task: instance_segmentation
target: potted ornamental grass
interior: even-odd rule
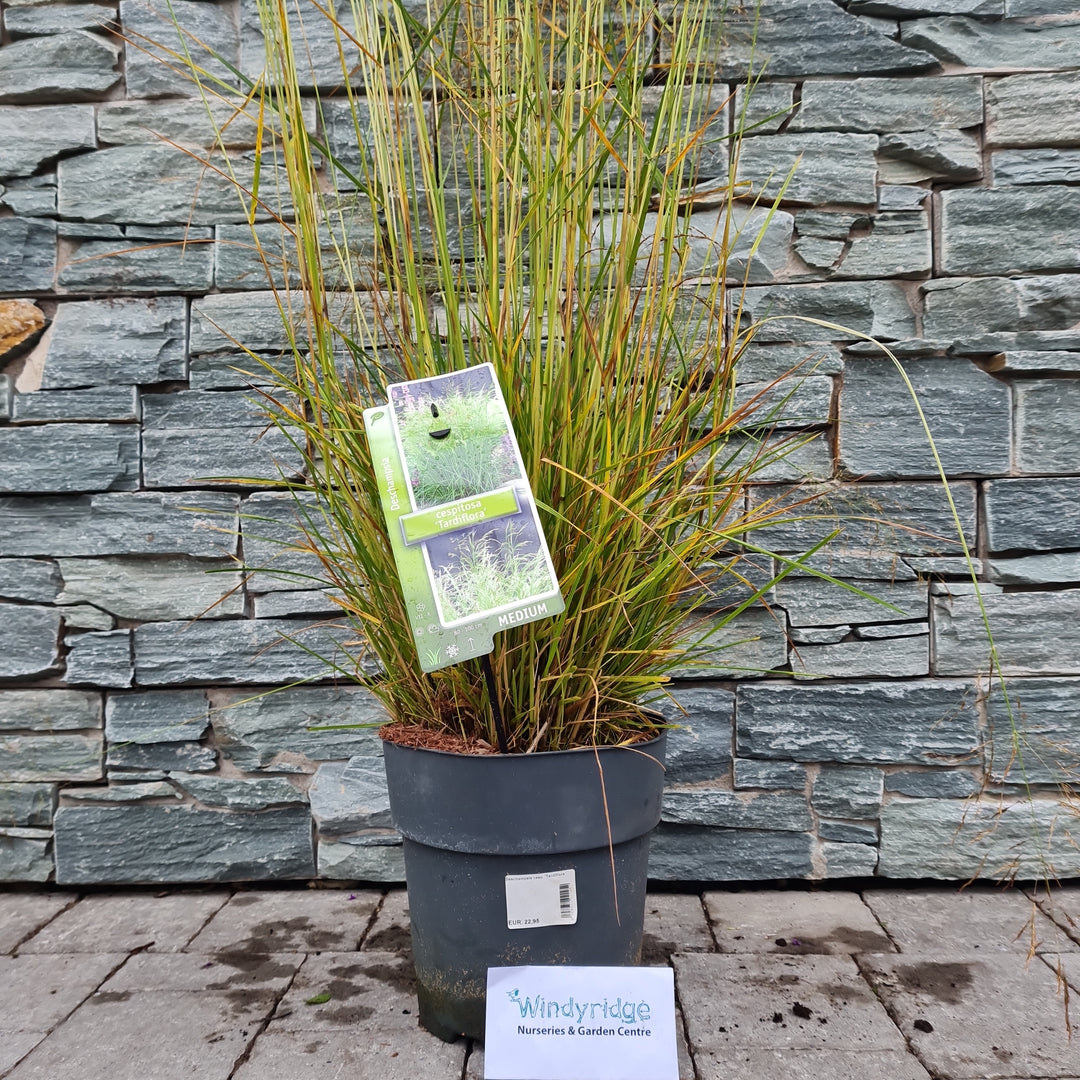
[[[659,8],[652,2],[589,0],[356,0],[347,8],[262,2],[268,66],[245,106],[264,131],[249,197],[253,216],[270,202],[267,162],[286,180],[281,218],[289,257],[280,302],[294,347],[271,371],[265,408],[296,448],[297,547],[315,554],[351,628],[348,659],[326,657],[336,674],[368,685],[390,714],[382,733],[393,816],[404,837],[421,1023],[441,1037],[483,1036],[485,969],[513,963],[630,964],[640,957],[649,831],[659,821],[666,725],[656,710],[674,669],[690,667],[715,632],[762,596],[772,582],[750,585],[744,559],[760,551],[753,533],[786,509],[767,503],[746,511],[745,485],[802,440],[773,438],[763,397],[735,402],[735,365],[755,330],[741,321],[740,280],[772,213],[734,184],[738,123],[706,60],[717,28],[703,0]],[[471,594],[447,586],[438,618],[458,626],[461,610],[498,610],[507,616],[468,658],[425,660],[425,634],[439,627],[410,597],[395,512],[457,514],[479,490],[533,502],[537,533],[466,531],[452,553],[427,557],[429,577],[468,578]],[[341,67],[334,89],[310,77],[312,41],[332,41]],[[394,480],[374,430],[392,412],[403,468]]]

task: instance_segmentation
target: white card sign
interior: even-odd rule
[[[485,1080],[678,1080],[673,969],[665,967],[615,967],[526,966],[488,969],[485,1047]]]

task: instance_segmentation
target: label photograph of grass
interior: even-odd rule
[[[482,643],[498,630],[558,614],[564,607],[556,576],[500,388],[490,363],[431,378],[387,386],[394,463],[389,473],[400,475],[400,484],[384,485],[383,502],[403,588],[411,597],[408,610],[418,612],[414,628],[425,671],[483,653]],[[455,641],[436,651],[437,630],[454,632]],[[377,434],[383,413],[369,423],[369,438]],[[472,636],[462,640],[461,629],[467,628]],[[438,627],[428,620],[433,609]]]

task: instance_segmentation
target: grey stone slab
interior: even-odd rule
[[[689,954],[674,958],[678,993],[684,1009],[692,1053],[752,1048],[769,1051],[815,1049],[901,1052],[906,1049],[903,1038],[848,956],[757,956],[751,965],[745,956]]]
[[[828,761],[855,764],[945,764],[965,759],[981,746],[974,706],[975,688],[972,682],[935,680],[905,683],[879,682],[812,684],[804,685],[777,683],[741,686],[737,693],[737,753],[742,756],[814,762]]]
[[[337,590],[312,589],[286,592],[271,592],[253,597],[253,614],[256,619],[286,617],[304,615],[340,616],[342,609],[341,604],[335,603],[334,596],[341,598],[344,595]]]
[[[997,374],[1027,376],[1034,374],[1059,373],[1073,374],[1080,371],[1080,352],[1064,349],[1060,350],[1013,350],[1000,353],[982,362],[983,369]]]
[[[931,236],[927,214],[906,211],[898,213],[884,212],[869,219],[856,219],[862,225],[854,228],[837,254],[819,269],[839,278],[896,278],[925,275],[931,269]],[[797,243],[796,250],[803,255],[803,251]]]
[[[288,236],[279,224],[271,222],[253,225],[218,225],[216,229],[214,280],[219,289],[231,291],[265,288],[272,284],[276,289],[294,289],[300,286],[300,278],[295,249]]]
[[[155,952],[177,952],[184,948],[229,898],[226,891],[204,892],[184,891],[165,895],[145,893],[97,893],[85,896],[58,916],[20,947],[20,955],[41,954],[65,954],[126,953],[149,949]],[[168,984],[159,984],[153,989],[164,989]]]
[[[49,881],[53,872],[53,859],[50,851],[51,831],[47,829],[17,828],[0,828],[0,882],[41,883]]]
[[[202,293],[212,286],[214,247],[210,230],[175,228],[159,230],[159,235],[150,237],[128,234],[121,239],[91,240],[73,243],[57,275],[57,285],[60,290],[83,294],[100,295],[176,292]]]
[[[184,379],[186,375],[184,350],[187,322],[184,300],[176,297],[156,297],[147,299],[112,299],[62,303],[57,308],[45,362],[41,388],[50,389],[155,383]]]
[[[248,1050],[256,1033],[277,999],[273,991],[205,991],[198,993],[149,990],[138,993],[100,991],[17,1066],[10,1076],[18,1080],[80,1076],[84,1080],[112,1080],[126,1076],[181,1076],[196,1073],[214,1080],[224,1080]],[[86,1047],[94,1046],[94,1054],[87,1054]],[[73,1071],[73,1062],[78,1062],[77,1073]]]
[[[309,523],[318,528],[322,514],[314,500],[304,495],[281,492],[259,492],[245,499],[242,505],[242,524],[246,565],[252,573],[248,585],[250,591],[259,592],[312,589],[325,584],[325,571],[316,557],[301,550],[305,540],[303,530]]]
[[[318,865],[320,878],[332,880],[393,884],[402,884],[405,880],[405,867],[400,835],[392,830],[381,830],[367,834],[345,837],[336,841],[318,840]]]
[[[1080,150],[1035,149],[998,150],[991,155],[992,182],[996,186],[1056,184],[1066,183],[1071,184],[1080,183]]]
[[[922,209],[930,192],[929,188],[903,184],[885,184],[879,185],[878,198],[878,208],[882,213],[889,212],[914,212]]]
[[[989,561],[989,576],[992,583],[1003,585],[1035,585],[1051,583],[1057,584],[1080,583],[1080,552],[1068,552],[1058,554],[1036,555],[1014,558],[996,558]]]
[[[193,356],[189,365],[189,388],[195,390],[226,389],[248,389],[252,387],[270,387],[272,376],[261,364],[239,351],[232,354],[225,353]]]
[[[33,218],[52,217],[56,215],[56,182],[54,173],[22,179],[5,181],[4,191],[0,192],[0,204],[12,211],[15,215]]]
[[[790,641],[793,646],[814,645],[829,645],[838,643],[849,637],[851,633],[851,627],[846,624],[837,626],[804,628],[800,627],[792,628],[789,634]],[[793,650],[796,654],[800,650]]]
[[[67,884],[161,882],[204,882],[312,877],[315,871],[309,815],[305,809],[268,810],[254,815],[158,806],[120,805],[104,807],[61,807],[54,819],[58,882]]]
[[[760,12],[735,12],[719,1],[713,6],[715,31],[710,42],[713,60],[720,65],[720,78],[745,79],[751,68],[757,73],[765,64],[770,77],[817,75],[859,75],[917,73],[935,66],[934,57],[899,43],[876,27],[823,0],[773,0]],[[667,41],[661,35],[662,56],[666,55]]]
[[[1004,15],[1005,0],[853,0],[848,9],[855,14],[896,18],[910,18],[914,16],[949,15],[997,16]]]
[[[897,1018],[898,1025],[914,1051],[933,1074],[961,1078],[1015,1077],[1019,1074],[1066,1076],[1080,1071],[1080,1049],[1069,1039],[1056,977],[1046,965],[1036,962],[1026,964],[1015,955],[973,957],[963,952],[942,950],[933,957],[865,957],[860,961],[865,975]]]
[[[793,109],[794,83],[759,82],[748,90],[746,84],[741,84],[736,88],[734,111],[736,127],[746,133],[759,135],[774,133],[787,122]]]
[[[875,155],[879,141],[875,135],[833,132],[747,136],[740,147],[738,179],[751,180],[756,186],[771,176],[771,187],[766,187],[767,199],[775,196],[790,173],[792,178],[783,195],[785,202],[809,204],[847,203],[871,205],[876,203],[876,168]]]
[[[93,106],[85,105],[62,105],[53,107],[0,107],[0,178],[28,176],[62,154],[95,147]],[[10,30],[12,11],[7,13],[5,21]]]
[[[1061,477],[1052,479],[999,479],[988,482],[984,488],[988,544],[991,552],[1034,551],[1072,547],[1080,530],[1080,478]]]
[[[200,94],[185,67],[184,54],[207,73],[203,78],[217,91],[217,79],[229,83],[235,79],[226,65],[236,66],[239,59],[239,36],[234,14],[226,4],[174,0],[169,4],[122,0],[120,14],[125,36],[125,72],[128,95],[133,98],[148,98],[177,95],[198,98]]]
[[[64,892],[10,892],[0,894],[0,954],[10,953],[25,940],[31,937],[77,899],[77,894]]]
[[[787,660],[787,645],[782,615],[757,607],[745,609],[733,620],[725,622],[724,616],[712,621],[706,616],[687,626],[684,642],[688,651],[681,663],[670,672],[676,678],[745,678],[756,677],[784,666]]]
[[[738,386],[735,401],[735,408],[747,408],[749,414],[740,427],[763,426],[780,429],[828,424],[832,413],[831,405],[833,380],[826,376],[807,375],[766,382],[744,382]]]
[[[1054,592],[998,593],[995,586],[984,586],[982,600],[993,632],[1001,673],[1005,675],[1080,674],[1080,623],[1080,589],[1068,589]],[[938,674],[949,675],[971,674],[988,671],[989,648],[978,599],[965,585],[949,585],[951,595],[933,596],[935,669]],[[1055,627],[1054,634],[1045,633],[1047,624]]]
[[[1048,874],[1074,876],[1080,866],[1072,833],[1072,812],[1049,797],[1005,801],[988,795],[978,800],[926,799],[887,802],[881,813],[881,876],[894,878],[927,877],[965,882],[977,876],[985,880],[1037,880]]]
[[[120,50],[118,45],[94,33],[79,30],[9,42],[0,55],[0,103],[9,104],[82,101],[99,99],[120,80],[118,65]]]
[[[1000,687],[995,687],[988,695],[987,704],[989,773],[993,779],[1028,784],[1067,784],[1072,782],[1080,765],[1080,679],[1014,679],[1006,684],[1007,698]]]
[[[776,562],[779,569],[789,568],[789,573],[784,580],[789,583],[798,578],[817,577],[819,586],[824,592],[830,586],[820,578],[822,574],[846,581],[865,591],[873,592],[874,582],[895,585],[900,582],[914,582],[918,575],[897,554],[869,549],[848,548],[834,543],[815,553],[799,559],[797,563],[787,563],[778,558]],[[888,609],[877,606],[865,610],[877,610],[878,616],[888,617]],[[855,599],[855,594],[847,593],[850,598]],[[832,585],[833,590],[841,587]]]
[[[209,727],[208,704],[204,690],[174,690],[170,691],[148,691],[109,695],[105,715],[105,732],[110,744],[124,743],[149,744],[195,741],[201,739]]]
[[[773,1050],[731,1048],[725,1051],[711,1050],[694,1055],[702,1080],[717,1080],[741,1072],[758,1080],[848,1080],[855,1075],[864,1080],[929,1080],[929,1075],[916,1058],[906,1051],[813,1049]]]
[[[828,81],[807,81],[803,87],[800,104],[787,130],[795,131],[830,130],[857,132],[915,132],[946,128],[955,129],[973,127],[983,122],[983,109],[981,79],[975,76],[930,77],[837,79]]]
[[[1080,73],[1062,72],[1012,75],[988,82],[986,92],[987,144],[991,146],[1047,146],[1080,144],[1080,120],[1072,106],[1080,89]]]
[[[751,340],[738,360],[737,375],[738,382],[765,381],[770,382],[779,378],[812,375],[838,375],[843,369],[842,357],[838,347],[826,341],[792,345],[778,344],[763,345]]]
[[[806,784],[806,767],[802,763],[778,761],[764,761],[747,758],[736,758],[733,762],[733,785],[736,790],[787,790],[804,791]]]
[[[942,278],[925,283],[922,287],[925,297],[924,334],[934,340],[955,340],[969,352],[996,353],[1008,348],[1041,348],[1037,344],[1020,343],[1023,338],[1032,339],[1040,335],[1018,335],[1017,331],[1050,331],[1070,329],[1080,316],[1080,281],[1074,273],[1013,278],[991,277],[969,278]],[[1018,336],[1000,340],[987,337],[1001,332]],[[981,336],[972,340],[972,327],[980,328]],[[1051,346],[1070,348],[1076,345]]]
[[[39,732],[72,731],[102,727],[102,701],[99,692],[49,689],[45,690],[0,690],[0,731],[24,731]]]
[[[795,678],[809,680],[830,677],[850,678],[857,677],[895,678],[930,674],[929,634],[918,637],[904,636],[868,640],[852,639],[833,644],[793,646],[791,650],[791,668]]]
[[[16,494],[90,492],[133,489],[138,485],[139,457],[138,429],[134,425],[93,423],[85,424],[57,423],[48,425],[0,429],[0,492]]]
[[[304,804],[308,802],[307,795],[285,778],[269,778],[241,779],[178,773],[173,772],[171,776],[173,781],[205,807],[250,811]]]
[[[729,690],[713,687],[675,686],[666,697],[653,705],[674,727],[668,734],[665,778],[667,783],[691,783],[715,780],[731,771],[731,737],[735,695]]]
[[[318,1080],[340,1068],[355,1080],[413,1080],[420,1076],[434,1080],[459,1080],[465,1067],[465,1042],[446,1044],[420,1030],[387,1034],[364,1025],[332,1029],[283,1031],[275,1024],[259,1038],[250,1057],[235,1074],[237,1080]],[[356,1012],[368,1006],[356,1006]]]
[[[926,618],[927,588],[925,581],[857,581],[849,583],[867,595],[861,595],[832,582],[813,577],[788,576],[776,585],[776,603],[786,611],[792,626],[820,626],[840,624],[869,623]]]
[[[823,765],[813,783],[811,803],[815,811],[823,815],[836,818],[876,818],[882,802],[884,773],[879,769]]]
[[[759,332],[760,341],[795,341],[821,338],[822,327],[799,320],[814,319],[852,329],[855,335],[833,330],[839,339],[850,339],[862,333],[884,340],[912,337],[915,330],[914,314],[908,297],[900,283],[888,281],[853,282],[832,282],[752,287],[746,290],[744,301],[744,318],[778,320],[767,323]]]
[[[237,478],[259,478],[269,485],[300,470],[300,456],[285,434],[272,425],[253,398],[244,392],[224,391],[215,392],[183,391],[172,394],[143,395],[143,473],[146,487],[180,487],[212,482],[237,482]]]
[[[382,750],[376,729],[389,719],[384,707],[364,688],[342,686],[319,688],[294,687],[263,695],[246,692],[215,692],[212,720],[217,741],[225,757],[237,768],[249,773],[262,771],[285,772],[314,771],[308,762],[351,758],[357,755],[378,755]],[[334,730],[311,730],[330,726]]]
[[[59,651],[60,614],[54,609],[28,605],[3,604],[3,619],[0,625],[0,678],[34,677],[56,669],[60,662]]]
[[[915,481],[904,484],[835,484],[822,488],[803,487],[789,492],[792,502],[799,501],[790,514],[754,533],[757,543],[777,553],[799,553],[840,531],[834,542],[842,548],[919,555],[960,553],[953,517],[940,484]],[[950,486],[969,548],[973,545],[975,532],[974,484],[953,481]],[[764,500],[779,498],[782,507],[785,495],[772,486],[751,490],[751,508]]]
[[[168,799],[174,801],[183,800],[183,793],[164,780],[146,780],[146,781],[127,783],[112,783],[82,788],[64,787],[63,805],[130,803],[150,803]]]
[[[86,557],[127,554],[156,555],[182,554],[204,558],[220,558],[237,552],[239,499],[234,495],[204,491],[188,491],[180,494],[158,493],[107,493],[70,497],[38,498],[0,498],[0,549],[5,555],[24,556]]]
[[[70,421],[133,421],[137,419],[137,394],[134,387],[113,387],[108,386],[66,391],[40,391],[14,395],[12,406],[12,421],[17,422]]]
[[[811,431],[797,436],[782,432],[762,434],[748,431],[740,443],[736,438],[727,444],[733,468],[747,468],[756,482],[822,483],[828,481],[834,474],[833,442],[825,431]]]
[[[979,179],[984,174],[981,145],[974,135],[968,132],[945,129],[941,130],[895,133],[882,136],[878,145],[883,178],[887,182],[914,183],[930,179],[960,182]],[[898,171],[893,163],[901,163]],[[895,171],[900,173],[894,178],[891,174]]]
[[[88,956],[47,956],[27,955],[0,957],[0,977],[7,988],[17,987],[19,992],[6,995],[3,1031],[48,1032],[83,1002],[127,957],[124,953],[103,952]]]
[[[312,625],[302,619],[222,620],[206,622],[175,622],[144,624],[134,629],[136,682],[147,687],[206,682],[236,684],[317,679],[333,673],[328,661],[346,670],[356,668],[356,660],[342,644],[355,638],[346,626]]]
[[[809,832],[813,826],[805,795],[790,793],[740,793],[697,786],[684,790],[669,788],[665,790],[661,820],[673,824],[714,826],[731,829],[751,829],[790,832]]]
[[[184,556],[154,558],[114,556],[97,559],[60,559],[59,564],[64,583],[60,603],[91,603],[122,618],[141,621],[164,621],[200,617],[206,619],[233,617],[243,614],[242,576],[229,560],[199,560]]]
[[[649,878],[656,881],[730,881],[780,879],[809,877],[813,870],[811,853],[812,839],[809,834],[746,829],[732,829],[661,824],[653,834],[650,850]]]
[[[365,830],[390,828],[392,824],[384,770],[381,757],[352,757],[348,762],[328,762],[319,766],[309,789],[311,808],[321,838],[330,839]]]
[[[704,894],[703,901],[722,952],[748,954],[841,954],[896,951],[871,912],[854,892],[809,892],[792,891],[711,891]]]
[[[134,672],[132,652],[132,632],[127,629],[102,632],[86,632],[65,636],[65,643],[67,648],[65,681],[71,685],[90,684],[98,686],[121,688],[131,686]]]
[[[0,559],[0,594],[3,598],[50,604],[55,602],[62,584],[56,563],[50,560],[14,559]]]
[[[34,782],[96,780],[102,778],[103,746],[101,735],[63,735],[6,735],[0,738],[0,747],[3,751],[2,780],[14,782]]]
[[[210,772],[216,769],[218,764],[217,751],[212,747],[195,742],[178,742],[174,743],[157,743],[149,745],[130,743],[113,744],[109,746],[106,759],[109,775],[118,779],[130,778],[127,771],[132,770],[139,774],[151,773],[156,779],[171,771],[190,772]]]
[[[1009,388],[969,363],[955,359],[906,360],[902,366],[920,402],[946,474],[986,476],[1007,473],[1010,467],[1009,434],[1011,417]],[[893,364],[882,360],[851,358],[847,360],[840,398],[840,461],[851,474],[886,479],[932,477],[939,471],[907,385]]]
[[[818,834],[825,842],[835,842],[841,849],[852,844],[861,850],[878,842],[878,832],[875,824],[864,824],[842,821],[834,821],[821,818],[818,822]],[[834,867],[829,867],[830,872],[829,876],[833,876]]]
[[[49,827],[51,823],[53,810],[56,800],[56,783],[0,783],[0,826]]]
[[[960,799],[975,795],[981,790],[981,776],[976,776],[971,771],[928,769],[901,769],[887,772],[885,778],[885,791],[917,798],[953,798]]]
[[[876,873],[880,854],[876,845],[856,843],[843,843],[823,842],[820,846],[820,856],[824,866],[823,878],[835,879],[850,877],[869,877]]]
[[[109,614],[89,604],[64,605],[62,612],[66,631],[75,630],[110,630],[116,628],[116,620]]]
[[[356,950],[381,899],[380,894],[372,889],[355,894],[339,889],[240,891],[220,909],[188,946],[188,951],[199,953],[239,952],[251,955],[314,952],[350,953]]]
[[[667,965],[673,953],[715,952],[716,946],[700,896],[693,894],[650,893],[646,900],[642,961],[643,965]]]
[[[1072,419],[1080,402],[1080,382],[1056,379],[1020,381],[1015,387],[1017,465],[1021,472],[1045,474],[1067,474],[1080,471],[1080,452]]]
[[[56,264],[57,227],[54,221],[31,217],[5,217],[0,220],[0,282],[4,283],[0,292],[7,294],[48,291],[53,288]]]
[[[1017,23],[1013,21],[987,22],[964,16],[912,20],[902,25],[900,41],[903,45],[927,51],[940,59],[978,70],[1004,69],[1011,72],[1019,68],[1052,69],[1069,69],[1075,67],[1076,50],[1080,45],[1080,25],[1065,23]]]
[[[1069,225],[1080,211],[1080,191],[1054,184],[989,189],[973,188],[941,192],[941,214],[942,272],[951,275],[977,274],[985,275],[1072,270],[1080,266],[1080,247],[1069,231]]]
[[[267,955],[250,955],[227,947],[214,954],[198,953],[162,952],[153,947],[148,951],[141,951],[132,956],[101,988],[108,993],[137,993],[149,990],[164,990],[188,992],[227,990],[236,993],[247,991],[281,993],[292,979],[305,958],[303,954],[277,952]],[[214,894],[222,905],[229,899],[229,893]],[[195,894],[201,899],[204,894]]]
[[[239,344],[256,353],[279,352],[287,348],[288,338],[278,301],[273,293],[264,291],[213,294],[192,302],[190,350],[193,355],[217,352],[234,352]],[[280,298],[282,304],[288,306],[299,302],[300,298],[287,295]]]
[[[58,164],[58,207],[62,216],[87,221],[150,225],[209,225],[246,220],[247,214],[240,190],[250,190],[255,169],[250,152],[235,151],[231,163],[236,182],[222,168],[209,169],[196,153],[162,143],[118,145],[62,160]],[[278,209],[275,196],[277,178],[263,168],[260,191],[263,204],[269,208],[256,211],[260,221]]]
[[[1006,953],[1025,958],[1035,947],[1039,952],[1078,951],[1078,946],[1041,912],[1032,899],[1017,889],[997,890],[973,886],[960,890],[946,888],[928,889],[873,889],[863,892],[863,898],[901,953],[917,956],[934,956],[944,950],[977,958],[987,954]]]
[[[10,37],[15,39],[80,30],[99,31],[114,28],[116,11],[114,7],[96,3],[14,6],[5,12],[4,25]]]

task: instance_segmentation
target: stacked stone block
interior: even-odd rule
[[[769,423],[743,432],[746,445],[789,445],[758,477],[748,504],[815,495],[755,537],[779,558],[740,560],[732,588],[710,599],[702,659],[680,668],[664,710],[673,722],[668,792],[652,870],[662,880],[1080,874],[1068,807],[1060,792],[1080,767],[1080,200],[1080,17],[1050,0],[763,0],[758,13],[729,11],[713,42],[722,91],[732,99],[715,132],[746,126],[735,177],[767,200],[796,169],[760,245],[750,245],[766,211],[740,208],[729,273],[746,287],[745,316],[767,320],[740,364],[740,401],[760,401]],[[301,878],[399,880],[403,871],[381,777],[378,704],[364,689],[335,683],[318,656],[351,665],[350,635],[312,558],[288,546],[297,511],[273,480],[296,472],[296,455],[259,412],[258,388],[287,343],[272,291],[293,287],[275,215],[289,216],[267,157],[254,210],[241,191],[254,178],[256,126],[219,101],[210,120],[196,88],[164,58],[184,42],[209,75],[236,86],[263,67],[257,13],[251,0],[172,0],[182,35],[159,4],[0,2],[0,880],[71,884]],[[306,119],[349,166],[358,163],[354,123],[331,93]],[[696,274],[715,274],[717,211],[694,210]],[[341,81],[330,42],[312,42],[313,83],[328,92]],[[725,614],[779,569],[788,575],[733,622]],[[988,617],[1007,685],[989,679]],[[907,383],[916,389],[938,452],[931,453]],[[718,153],[709,175],[726,176],[730,163]],[[901,371],[865,335],[888,342]],[[959,535],[981,583],[975,594]],[[762,76],[748,96],[751,56]]]

